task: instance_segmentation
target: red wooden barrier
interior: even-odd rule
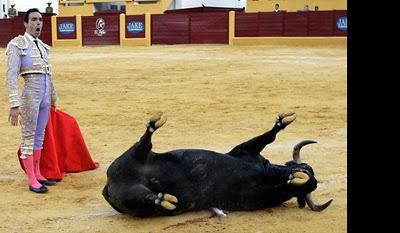
[[[19,35],[23,35],[25,32],[25,28],[23,22],[24,12],[19,12],[18,16],[14,18],[10,19],[1,19],[0,22],[0,47],[6,47],[9,41],[15,37]],[[49,45],[52,45],[51,24],[51,14],[46,14],[42,13],[43,21],[43,26],[40,38],[43,42]]]
[[[14,20],[12,19],[2,19],[4,20],[0,20],[0,46],[2,47],[6,47],[9,41],[15,36],[13,32],[13,28]]]
[[[52,41],[51,16],[55,15],[53,14],[48,14],[42,13],[43,23],[42,31],[41,34],[40,39],[45,43],[51,46],[52,45]]]
[[[337,9],[333,11],[322,11],[314,12],[316,11],[302,12],[277,12],[241,13],[236,13],[235,18],[235,37],[262,37],[285,36],[320,36],[324,37],[329,36],[347,36],[347,11],[345,10],[338,11]],[[341,29],[338,28],[337,24],[341,25]]]
[[[279,12],[259,12],[259,32],[258,36],[264,37],[271,36],[282,36],[285,28],[284,21],[285,23],[285,14],[284,10]]]
[[[334,19],[333,16],[334,16],[333,11],[310,11],[312,12],[308,12],[309,18],[309,30],[308,35],[311,36],[333,36],[333,30],[332,23]]]
[[[152,41],[151,39],[152,44],[189,44],[190,42],[189,35],[190,37],[189,26],[189,16],[186,14],[157,14],[151,16],[151,35]]]
[[[186,13],[172,14],[174,13],[159,15],[152,15],[152,30],[151,34],[152,40],[152,44],[187,44],[194,43],[198,44],[205,43],[228,43],[228,36],[229,20],[227,12],[194,12],[190,13]]]
[[[285,14],[284,29],[283,36],[307,36],[308,34],[308,16],[307,12],[288,12]]]
[[[96,16],[82,16],[82,27],[83,41],[83,45],[119,45],[119,40],[120,36],[119,29],[119,15],[100,15]]]
[[[228,44],[228,34],[229,22],[228,13],[224,12],[222,13],[196,14],[191,16],[190,37],[190,42],[195,44],[210,43],[217,43]]]
[[[335,10],[334,13],[334,20],[333,24],[334,28],[334,36],[346,36],[347,34],[347,11],[341,10]]]
[[[258,36],[259,28],[259,14],[257,13],[236,13],[235,16],[235,36],[238,37],[245,37]]]

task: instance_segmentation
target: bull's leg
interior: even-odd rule
[[[107,183],[106,185],[103,189],[102,194],[106,201],[117,211],[121,213],[126,213],[123,211],[115,205],[114,204],[110,199],[108,192],[108,188],[109,186]]]
[[[136,143],[133,148],[135,157],[138,161],[145,161],[147,158],[148,152],[150,152],[152,148],[151,138],[152,134],[166,122],[167,118],[162,112],[158,112],[149,119],[149,121],[146,126],[146,130],[144,134],[140,139],[139,142]]]
[[[278,132],[284,129],[284,128],[295,120],[296,116],[294,112],[289,112],[287,113],[282,113],[278,115],[276,122],[272,129],[263,134],[249,140],[233,148],[228,154],[233,156],[250,155],[259,155],[261,151],[265,148],[266,145],[272,143],[275,139]]]

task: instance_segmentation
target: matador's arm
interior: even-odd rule
[[[18,88],[18,81],[21,63],[20,55],[21,51],[18,47],[10,43],[7,47],[6,54],[7,58],[6,79],[6,83],[8,88],[9,98],[9,104],[10,108],[17,107],[21,105]]]

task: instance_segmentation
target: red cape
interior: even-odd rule
[[[49,119],[46,128],[40,165],[41,173],[46,179],[61,180],[64,178],[65,173],[79,172],[89,170],[95,169],[99,167],[99,163],[93,161],[85,143],[78,124],[75,118],[60,110],[55,111],[53,107],[51,107]],[[17,153],[22,170],[25,170],[22,162],[19,157],[21,153],[20,148]]]

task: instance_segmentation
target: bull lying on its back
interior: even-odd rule
[[[198,149],[188,149],[176,150],[164,153],[156,153],[152,151],[151,135],[166,122],[166,117],[160,113],[150,119],[146,131],[140,140],[111,164],[107,172],[107,183],[103,190],[103,196],[114,209],[120,212],[143,217],[165,215],[174,215],[189,211],[206,209],[243,210],[253,210],[280,205],[291,198],[296,197],[300,207],[304,207],[306,203],[312,210],[320,211],[328,207],[332,200],[322,205],[315,205],[310,195],[317,187],[317,181],[314,176],[313,169],[308,165],[301,162],[299,153],[302,146],[315,142],[310,140],[302,141],[294,147],[293,159],[284,165],[273,165],[260,154],[266,145],[274,141],[278,132],[282,130],[296,118],[294,113],[288,113],[279,115],[273,128],[267,132],[235,147],[229,153],[223,154],[211,151]]]

